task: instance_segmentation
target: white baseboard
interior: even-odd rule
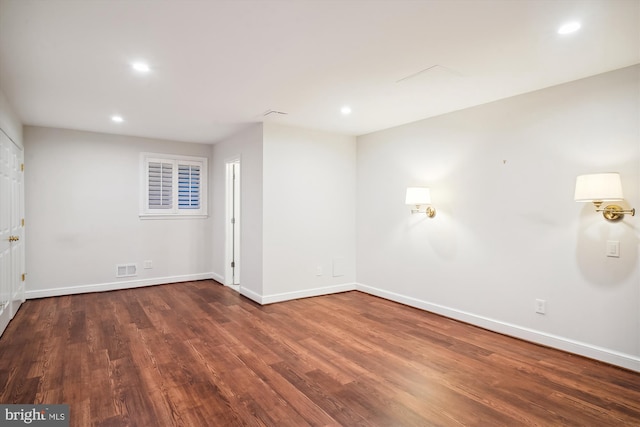
[[[240,294],[256,302],[257,303],[262,305],[262,299],[263,299],[262,295],[261,295],[241,286],[239,290]]]
[[[543,332],[478,315],[407,296],[383,290],[358,283],[355,289],[369,294],[448,317],[481,327],[485,329],[561,350],[632,370],[640,372],[640,357],[623,353]]]
[[[252,296],[246,295],[250,298],[263,305],[297,299],[331,294],[349,291],[356,290],[356,283],[344,283],[346,284],[335,285],[324,287],[307,289],[298,291],[274,294],[264,296],[255,294]],[[244,293],[245,289],[241,289],[241,293]]]
[[[47,297],[106,291],[125,289],[164,284],[211,279],[213,278],[213,273],[202,273],[196,274],[163,277],[146,279],[121,281],[115,282],[96,284],[83,285],[55,288],[51,288],[40,290],[26,290],[25,295],[26,299],[31,299]]]
[[[212,273],[212,278],[221,284],[225,285],[225,277],[222,275],[215,272]]]
[[[228,284],[226,282],[225,276],[215,272],[213,272],[212,275],[213,280],[236,291],[236,292],[240,292],[240,285]]]

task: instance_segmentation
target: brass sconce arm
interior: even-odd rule
[[[604,217],[608,220],[613,221],[619,220],[623,218],[625,214],[630,214],[631,216],[635,216],[635,208],[629,209],[624,209],[620,206],[615,204],[608,205],[601,209],[602,201],[594,201],[593,203],[596,208],[596,212],[602,212]]]
[[[415,205],[416,207],[415,209],[411,209],[411,213],[414,214],[418,213],[422,213],[426,214],[429,218],[433,218],[435,216],[436,212],[435,208],[428,206],[423,210],[421,209],[420,205]]]

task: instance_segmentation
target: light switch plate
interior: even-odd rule
[[[619,257],[620,255],[620,248],[619,241],[616,241],[610,240],[606,242],[606,256],[609,257]]]

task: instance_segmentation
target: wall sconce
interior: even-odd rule
[[[419,213],[423,213],[432,218],[435,216],[436,212],[435,208],[428,206],[423,210],[421,210],[421,205],[430,205],[431,203],[430,191],[429,188],[423,187],[408,187],[406,191],[406,204],[409,205],[415,206],[415,209],[410,210],[412,214]]]
[[[608,220],[613,221],[621,219],[626,214],[635,215],[635,209],[625,210],[617,204],[611,204],[601,208],[602,203],[606,201],[620,201],[624,199],[623,195],[620,177],[618,173],[598,173],[594,174],[581,175],[577,177],[574,198],[578,202],[592,202],[596,208],[596,212],[602,212],[604,217]]]

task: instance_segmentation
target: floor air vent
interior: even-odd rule
[[[137,274],[137,265],[135,264],[119,264],[121,265],[116,265],[116,277],[129,277],[136,276]]]

